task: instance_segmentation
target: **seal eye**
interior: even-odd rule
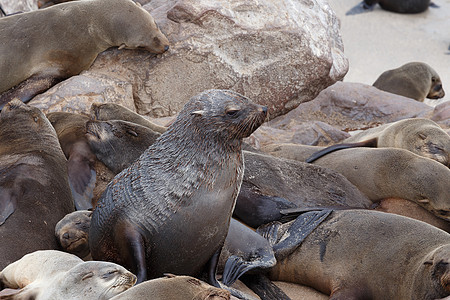
[[[103,278],[107,278],[116,273],[118,273],[118,270],[112,270],[106,273],[102,276]]]
[[[38,123],[36,122],[38,122],[38,117],[36,116],[33,117],[34,122]]]
[[[225,113],[229,116],[236,116],[236,114],[237,114],[239,110],[235,109],[231,109],[229,110]]]
[[[138,134],[134,131],[130,129],[129,128],[126,132],[131,135],[136,136],[134,137],[138,137]]]
[[[434,77],[431,78],[431,79],[433,83],[436,82],[436,78]]]

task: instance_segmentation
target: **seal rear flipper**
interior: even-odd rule
[[[362,1],[362,2],[358,4],[352,8],[348,11],[347,11],[345,15],[355,15],[363,13],[372,11],[374,8],[376,4],[376,3],[371,4],[367,4],[367,2],[366,1]]]
[[[441,7],[433,2],[430,2],[429,7],[435,8],[439,8]]]
[[[227,260],[225,264],[222,276],[222,283],[228,286],[230,286],[245,273],[253,269],[258,268],[259,265],[250,263],[235,255],[231,255]]]
[[[13,188],[0,188],[0,225],[2,225],[7,219],[15,210],[17,206],[17,196]]]
[[[275,221],[270,223],[259,226],[256,230],[256,232],[262,236],[267,240],[268,240],[269,244],[273,246],[277,243],[278,239],[278,231],[282,223],[277,221]]]
[[[377,138],[373,138],[365,141],[353,143],[346,143],[333,145],[325,148],[314,153],[309,157],[304,162],[311,163],[323,156],[330,153],[338,150],[351,148],[360,147],[377,147],[377,143],[378,139]]]
[[[328,210],[317,211],[313,211],[305,213],[301,215],[294,221],[283,235],[278,243],[276,243],[273,247],[277,261],[281,261],[293,252],[314,229],[331,214],[332,210]]]
[[[247,274],[241,277],[241,281],[261,298],[261,300],[291,300],[291,298],[287,295],[277,286],[269,279],[268,279],[266,275],[262,274]]]
[[[22,102],[26,103],[32,99],[36,95],[44,92],[57,83],[64,79],[58,76],[46,75],[48,76],[40,75],[32,75],[32,76],[10,89],[5,91],[0,94],[0,110],[3,109],[4,105],[9,102],[15,98],[19,98]]]

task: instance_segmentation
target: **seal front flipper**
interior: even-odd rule
[[[281,237],[280,239],[273,247],[277,261],[281,261],[293,252],[314,229],[323,221],[329,216],[332,210],[326,209],[327,210],[307,212],[301,215],[294,221],[287,230]]]
[[[291,298],[287,295],[277,286],[264,274],[250,274],[242,276],[242,282],[260,297],[261,300],[291,300]]]
[[[68,173],[69,183],[71,188],[76,210],[85,210],[92,209],[92,205],[91,200],[93,197],[93,191],[95,186],[96,180],[96,174],[95,170],[91,169],[89,162],[82,160],[81,161],[77,159],[72,156],[70,156],[68,160]]]
[[[31,100],[35,96],[44,92],[54,85],[62,80],[62,78],[58,76],[46,75],[48,76],[40,75],[32,75],[32,76],[20,83],[16,86],[0,94],[0,110],[3,109],[4,105],[13,99],[16,98],[20,99],[22,102],[26,103]]]
[[[377,138],[373,138],[365,141],[353,143],[346,143],[333,145],[325,148],[314,153],[309,157],[304,162],[311,163],[323,156],[332,152],[343,149],[359,147],[377,147],[378,140]]]
[[[117,225],[115,229],[115,241],[119,248],[119,252],[124,260],[126,265],[131,267],[131,272],[137,276],[136,284],[140,283],[147,280],[146,248],[145,243],[143,236],[135,226],[126,222],[121,222],[121,224]],[[150,254],[149,248],[147,248],[147,254]]]
[[[2,225],[6,220],[15,210],[17,206],[17,196],[13,189],[11,188],[0,188],[0,225]]]

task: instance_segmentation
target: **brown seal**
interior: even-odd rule
[[[271,279],[293,282],[309,286],[336,299],[436,299],[450,295],[450,234],[425,223],[398,215],[366,210],[343,210],[334,212],[324,221],[288,256],[271,269],[269,276]],[[284,238],[282,234],[277,238]]]
[[[121,105],[114,103],[93,103],[91,106],[91,118],[94,120],[104,121],[113,120],[122,120],[127,121],[147,127],[158,133],[164,133],[167,129],[167,127],[161,126],[152,122],[148,120],[142,116],[127,108]]]
[[[39,300],[62,299],[74,300],[81,299],[98,299],[106,300],[128,289],[134,285],[137,277],[121,266],[114,263],[98,261],[92,261],[84,262],[76,256],[71,254],[58,251],[45,250],[31,253],[14,263],[8,266],[0,275],[3,284],[7,287],[21,287],[24,283],[28,282],[23,288],[7,299],[18,300],[34,299]]]
[[[183,300],[187,299],[206,300],[226,300],[230,299],[230,293],[223,289],[217,288],[195,278],[188,276],[178,276],[167,274],[165,277],[149,280],[133,287],[130,289],[110,299],[113,300],[144,299],[173,300]]]
[[[317,159],[314,164],[335,170],[343,175],[374,203],[386,198],[400,198],[415,202],[437,216],[446,220],[450,220],[450,205],[448,201],[450,197],[450,190],[447,183],[450,182],[450,169],[435,161],[415,154],[408,150],[393,148],[350,148],[330,153]],[[280,155],[285,158],[303,161],[320,147],[297,145],[287,145],[287,149],[283,149],[283,145],[277,145],[272,148],[271,154],[276,156]]]
[[[77,210],[84,210],[92,208],[93,191],[95,186],[96,180],[95,164],[96,158],[90,147],[87,139],[85,135],[86,131],[86,124],[89,120],[89,117],[80,114],[65,112],[50,112],[47,117],[55,129],[62,149],[68,161],[68,171],[69,181]]]
[[[40,249],[57,249],[57,245],[54,235],[55,224],[66,215],[74,210],[74,205],[68,181],[67,170],[67,161],[61,148],[54,129],[43,113],[37,108],[26,105],[17,99],[6,104],[0,115],[0,168],[2,175],[0,182],[1,189],[0,216],[0,235],[2,239],[0,246],[0,269],[18,259],[27,253]]]
[[[418,101],[422,101],[426,98],[433,99],[443,98],[445,95],[440,78],[436,71],[426,64],[421,62],[410,62],[396,69],[388,70],[381,74],[373,84],[373,86],[381,90],[414,99]],[[403,2],[403,0],[398,0],[398,2]]]
[[[398,13],[407,14],[412,14],[424,12],[430,5],[430,0],[363,0],[364,8],[369,9],[378,3],[382,9]]]
[[[64,3],[45,9],[23,13],[0,18],[0,34],[2,59],[0,65],[0,108],[12,98],[17,97],[25,102],[62,80],[89,68],[99,53],[110,47],[117,46],[128,49],[144,49],[153,53],[162,53],[168,49],[169,45],[167,38],[161,33],[150,14],[141,7],[130,0],[95,0],[93,1],[76,1]]]
[[[78,210],[67,215],[56,224],[55,231],[55,235],[62,249],[67,252],[74,254],[81,258],[90,257],[89,240],[89,231],[92,213],[92,211],[84,210]]]
[[[154,143],[161,134],[147,127],[121,120],[99,121],[89,120],[85,125],[85,137],[90,147],[98,160],[99,160],[112,171],[117,174],[124,169],[130,166],[150,145]]]
[[[245,97],[235,92],[223,90],[208,90],[192,98],[179,114],[176,120],[158,140],[145,151],[143,155],[128,168],[119,173],[108,186],[98,203],[92,217],[89,239],[92,258],[113,261],[130,268],[138,277],[138,282],[157,277],[166,272],[198,276],[202,272],[209,261],[211,266],[208,281],[218,286],[214,273],[214,268],[227,233],[231,216],[242,180],[243,172],[242,139],[248,136],[264,122],[267,112],[267,108],[252,103]]]
[[[342,141],[342,143],[330,146],[317,152],[309,157],[305,162],[312,162],[322,156],[333,151],[354,147],[392,147],[405,149],[424,157],[430,158],[450,167],[450,136],[436,123],[430,119],[422,118],[409,118],[365,130],[354,135]]]

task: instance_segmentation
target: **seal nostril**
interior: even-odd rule
[[[69,232],[68,234],[67,232],[63,234],[63,238],[65,239],[69,239]]]
[[[268,107],[264,106],[263,105],[262,110],[264,113],[267,113],[267,108]]]

